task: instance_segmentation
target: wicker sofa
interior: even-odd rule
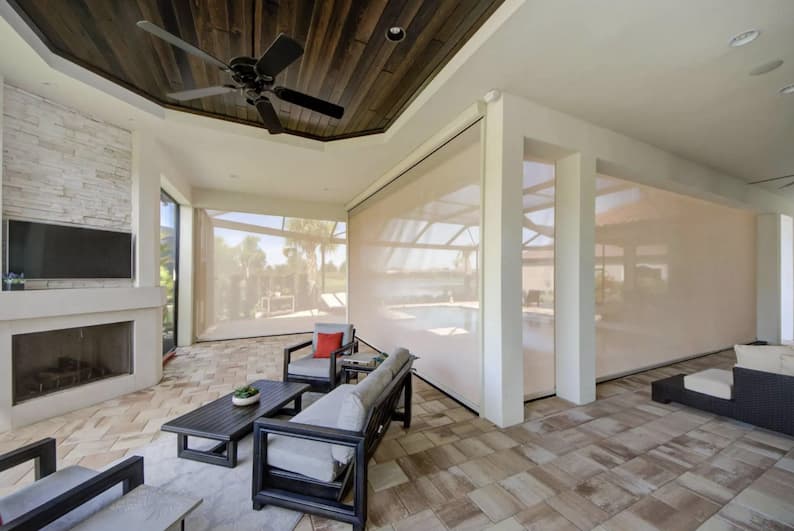
[[[765,354],[765,350],[751,350],[749,346],[736,346],[738,363],[731,371],[729,399],[713,395],[717,393],[700,392],[691,388],[684,379],[688,377],[682,374],[652,382],[652,400],[664,403],[675,402],[768,429],[794,436],[794,374],[787,374],[787,370],[779,364],[776,370],[774,362],[769,363],[775,351],[766,350],[770,355]],[[776,349],[780,352],[781,347],[757,347],[753,349]],[[790,353],[794,357],[794,349]],[[764,356],[766,360],[757,357]]]
[[[367,464],[389,427],[391,420],[400,420],[407,429],[411,424],[411,370],[414,358],[404,349],[398,349],[358,385],[340,385],[290,420],[260,419],[254,423],[254,451],[252,493],[253,506],[256,511],[267,505],[276,505],[352,524],[355,531],[365,529],[367,508]],[[342,501],[352,486],[353,490],[353,505],[346,504]],[[404,410],[398,412],[401,400]]]

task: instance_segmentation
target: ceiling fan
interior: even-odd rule
[[[249,104],[255,106],[266,128],[272,134],[282,133],[284,128],[270,100],[273,95],[282,100],[337,119],[343,118],[344,108],[338,105],[282,86],[274,86],[276,76],[302,56],[304,52],[303,47],[297,42],[283,33],[279,34],[260,58],[248,57],[236,57],[231,59],[228,64],[149,21],[142,20],[136,23],[139,28],[196,57],[230,74],[235,84],[229,84],[181,91],[167,94],[169,98],[180,101],[186,101],[238,91],[244,96]]]

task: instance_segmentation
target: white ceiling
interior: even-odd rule
[[[121,100],[73,78],[79,77],[98,87],[103,83],[71,64],[72,78],[52,69],[7,23],[0,18],[0,70],[9,82],[127,128],[136,129],[157,137],[194,186],[238,191],[277,197],[344,203],[355,196],[492,87],[500,88],[641,140],[748,181],[794,172],[794,96],[781,96],[777,90],[794,81],[794,0],[508,0],[386,134],[325,144],[289,136],[271,137],[262,130],[157,108],[119,89]],[[761,38],[744,48],[729,48],[729,37],[749,28],[761,29]],[[775,58],[786,61],[781,68],[763,76],[749,77],[750,69]],[[0,14],[8,18],[10,9],[0,0]]]

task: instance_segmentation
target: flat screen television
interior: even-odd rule
[[[6,230],[6,272],[23,273],[27,279],[78,279],[133,278],[133,258],[132,235],[124,232],[83,228],[60,225],[13,220],[8,220]]]

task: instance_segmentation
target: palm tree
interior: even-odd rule
[[[332,241],[332,232],[337,222],[298,218],[286,218],[285,229],[294,233],[307,234],[310,238],[287,238],[287,244],[299,250],[303,254],[306,261],[307,275],[309,282],[316,286],[318,278],[317,250],[319,246],[321,254],[321,265],[324,270],[326,253],[334,251],[338,245]],[[321,278],[321,291],[325,290],[325,274]]]

